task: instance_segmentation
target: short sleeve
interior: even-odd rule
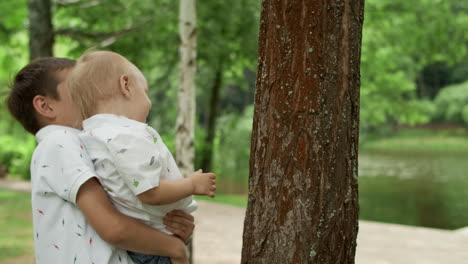
[[[38,171],[38,175],[48,187],[49,190],[55,193],[65,200],[76,204],[76,197],[81,185],[91,178],[96,176],[93,165],[77,135],[69,131],[64,131],[60,130],[51,135],[43,144],[41,154],[37,161],[36,167]]]
[[[152,188],[159,186],[160,175],[162,166],[159,152],[153,136],[148,133],[144,130],[136,130],[132,131],[128,130],[124,130],[113,137],[108,139],[107,145],[111,156],[117,170],[124,183],[129,187],[133,194],[138,195]]]

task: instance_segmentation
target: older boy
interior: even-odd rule
[[[36,260],[36,264],[47,263],[132,263],[125,251],[112,247],[106,241],[116,247],[144,253],[170,256],[174,263],[186,263],[187,255],[182,241],[174,237],[170,237],[134,219],[118,213],[113,207],[96,178],[92,165],[77,137],[78,130],[71,128],[77,125],[77,112],[62,85],[69,71],[76,64],[73,60],[54,58],[44,58],[32,62],[21,70],[16,76],[8,100],[8,107],[13,116],[30,132],[36,135],[38,142],[31,165],[32,199]],[[184,240],[188,238],[193,231],[193,217],[182,212],[171,212],[166,219],[166,225]]]

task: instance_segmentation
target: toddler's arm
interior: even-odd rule
[[[167,235],[148,226],[137,220],[119,213],[113,206],[96,178],[92,178],[83,184],[80,188],[77,197],[77,204],[91,225],[102,238],[113,246],[126,249],[132,251],[148,254],[166,256],[176,259],[184,260],[188,258],[184,243],[176,237]],[[193,231],[193,223],[183,227],[189,231]]]
[[[206,195],[214,198],[216,188],[215,183],[216,175],[212,173],[204,173],[200,170],[195,172],[188,178],[171,181],[161,180],[158,187],[152,188],[136,196],[144,203],[152,205],[163,205],[172,203],[191,195]]]

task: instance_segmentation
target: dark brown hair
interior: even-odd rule
[[[36,112],[33,106],[33,98],[38,95],[47,96],[57,100],[59,100],[57,89],[57,85],[64,80],[59,80],[55,73],[60,70],[71,68],[75,65],[75,61],[70,59],[62,58],[45,57],[34,60],[19,71],[14,78],[11,87],[11,91],[8,97],[7,102],[8,108],[13,117],[15,117],[29,133],[35,134],[41,127],[37,120]]]

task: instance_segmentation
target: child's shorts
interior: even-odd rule
[[[127,251],[127,252],[129,256],[135,264],[171,264],[170,258],[169,257],[161,256],[150,255]]]

